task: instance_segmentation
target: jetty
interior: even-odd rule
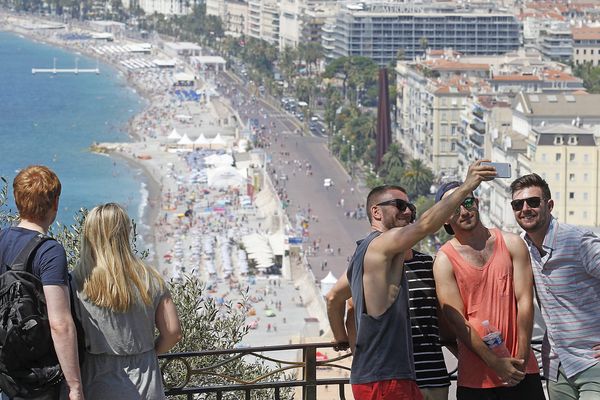
[[[75,68],[56,68],[56,58],[54,58],[53,67],[51,68],[32,68],[32,74],[41,73],[49,73],[53,74],[62,73],[71,73],[75,74],[86,73],[92,73],[99,74],[100,72],[98,65],[94,68],[78,68],[78,59],[76,59]]]

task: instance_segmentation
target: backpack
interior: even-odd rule
[[[0,250],[0,324],[0,389],[10,397],[33,397],[44,392],[61,381],[63,377],[54,348],[50,330],[46,304],[42,283],[32,272],[33,257],[40,245],[51,238],[42,234],[38,234],[32,238],[10,265],[4,261]]]

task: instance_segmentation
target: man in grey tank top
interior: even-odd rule
[[[367,198],[367,215],[373,232],[359,242],[355,253],[350,262],[350,273],[342,275],[334,287],[326,296],[329,319],[336,349],[348,349],[348,335],[344,323],[346,301],[352,297],[355,309],[356,345],[354,350],[350,381],[355,399],[407,399],[416,400],[422,398],[415,381],[408,302],[407,280],[404,271],[404,259],[411,256],[411,248],[426,236],[436,232],[452,214],[455,208],[484,180],[494,179],[496,173],[493,167],[483,165],[478,161],[470,166],[465,182],[457,190],[425,212],[417,222],[406,226],[406,219],[410,219],[412,213],[405,190],[396,186],[383,186],[372,189]]]

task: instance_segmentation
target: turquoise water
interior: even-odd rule
[[[55,57],[57,68],[73,68],[77,57],[80,68],[96,68],[96,60],[57,48],[34,42],[12,34],[0,32],[0,174],[11,183],[18,170],[30,164],[45,164],[57,173],[62,183],[62,192],[57,220],[65,224],[71,224],[75,213],[80,207],[90,208],[98,204],[111,201],[119,203],[126,207],[131,217],[139,221],[142,215],[143,193],[143,177],[140,170],[132,168],[122,161],[90,153],[87,149],[94,142],[130,141],[125,129],[128,121],[143,108],[144,102],[137,94],[127,87],[123,76],[115,69],[100,63],[100,74],[40,74],[32,75],[31,68],[51,68]],[[11,196],[10,208],[15,209]]]

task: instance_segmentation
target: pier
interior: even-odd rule
[[[96,68],[78,68],[78,61],[76,58],[75,68],[56,68],[56,58],[54,58],[53,68],[32,68],[32,74],[41,73],[49,73],[53,74],[62,73],[71,73],[75,74],[86,73],[92,73],[99,74],[100,71],[97,65]]]

